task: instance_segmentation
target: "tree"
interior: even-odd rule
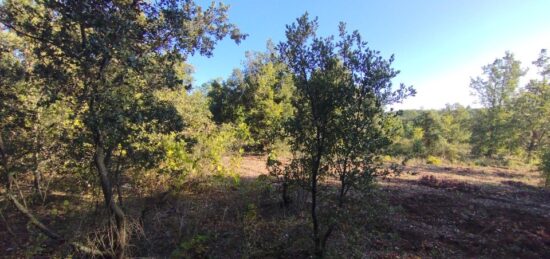
[[[131,150],[130,140],[138,137],[140,129],[159,131],[169,131],[177,129],[178,125],[174,111],[164,103],[157,101],[153,95],[154,90],[169,87],[181,87],[181,66],[187,55],[197,53],[210,56],[216,42],[229,34],[234,41],[239,42],[245,37],[234,25],[227,22],[227,6],[213,4],[204,10],[193,1],[165,0],[148,2],[142,1],[106,1],[100,0],[78,1],[16,1],[6,0],[0,7],[0,21],[5,27],[23,37],[35,46],[33,52],[37,61],[35,72],[42,80],[41,88],[50,103],[60,99],[66,100],[74,113],[73,117],[81,121],[83,125],[78,139],[80,144],[90,143],[93,148],[87,149],[84,145],[79,148],[93,163],[98,174],[106,206],[114,216],[117,230],[116,257],[123,257],[127,243],[125,215],[121,207],[114,201],[112,188],[113,156],[119,146]]]
[[[471,136],[471,111],[469,107],[464,107],[459,104],[454,104],[452,105],[446,105],[446,106],[441,113],[441,128],[444,141],[443,152],[444,157],[452,161],[459,159],[464,159],[469,154],[470,150],[469,144]]]
[[[217,125],[213,120],[208,106],[208,98],[198,91],[191,94],[181,90],[170,90],[160,91],[156,94],[160,99],[170,102],[176,109],[186,125],[184,130],[167,134],[155,134],[150,138],[156,140],[157,146],[153,146],[151,150],[163,150],[165,154],[159,167],[162,171],[175,174],[174,180],[180,180],[179,184],[185,181],[187,176],[202,176],[214,174],[221,176],[236,176],[234,170],[240,160],[243,135],[241,129],[232,124],[225,124]],[[222,159],[228,159],[231,163],[224,163]]]
[[[414,125],[415,120],[419,115],[420,111],[414,110],[399,111],[399,115],[396,119],[396,122],[398,130],[396,135],[393,139],[393,143],[391,147],[388,151],[388,154],[394,156],[399,156],[403,157],[401,164],[404,165],[411,159],[417,157],[424,156],[425,150],[422,139],[424,133],[422,129]]]
[[[311,196],[310,212],[312,224],[314,251],[315,257],[323,257],[328,239],[337,226],[337,215],[333,215],[324,220],[319,217],[333,211],[344,214],[350,189],[367,191],[380,165],[377,159],[383,149],[391,143],[392,128],[388,126],[388,118],[394,117],[394,113],[384,111],[385,105],[400,101],[408,95],[414,93],[413,88],[400,85],[396,90],[392,86],[391,80],[399,73],[390,67],[394,56],[387,60],[383,59],[379,52],[369,49],[358,32],[348,33],[343,22],[339,27],[339,41],[333,37],[323,38],[316,36],[318,24],[316,19],[310,20],[307,13],[286,28],[286,40],[278,45],[280,56],[292,73],[296,90],[293,101],[295,115],[289,124],[287,131],[290,137],[293,155],[290,165],[284,170],[289,170],[294,179],[310,192]],[[318,200],[321,196],[320,182],[328,177],[336,177],[340,183],[336,203]],[[320,204],[327,205],[320,210]],[[322,222],[327,222],[326,226],[321,226]]]
[[[550,59],[547,55],[547,51],[543,49],[540,53],[538,59],[532,63],[538,68],[541,78],[537,80],[531,80],[525,88],[521,89],[519,95],[514,102],[513,116],[512,120],[518,132],[516,138],[520,145],[527,153],[527,162],[531,161],[534,153],[536,154],[543,147],[548,144],[550,128],[550,84],[547,77],[550,75]]]
[[[441,121],[443,125],[442,129],[444,137],[449,143],[455,144],[468,143],[471,134],[469,130],[470,130],[471,116],[469,107],[465,107],[457,103],[450,105],[448,103],[441,113]]]
[[[212,81],[207,85],[208,91],[207,95],[209,99],[209,107],[214,119],[218,124],[231,122],[235,123],[244,122],[243,106],[241,98],[244,94],[245,81],[243,72],[239,69],[234,69],[230,77],[226,81],[216,80]]]
[[[447,104],[446,107],[440,110],[432,110],[422,111],[410,110],[401,112],[397,120],[397,123],[400,129],[390,150],[389,154],[400,156],[404,157],[403,164],[412,158],[417,158],[442,157],[451,161],[459,159],[465,159],[470,150],[469,144],[471,133],[471,111],[469,107],[464,107],[459,104],[455,104],[451,105]]]
[[[441,155],[442,148],[444,140],[443,133],[443,127],[440,116],[437,112],[433,111],[423,111],[419,116],[415,118],[414,122],[414,126],[422,130],[422,137],[421,139],[424,152],[423,156],[426,157],[430,155],[435,156]]]
[[[223,82],[215,81],[211,83],[208,95],[211,101],[210,107],[215,119],[218,123],[231,122],[236,124],[245,123],[250,131],[250,135],[254,143],[251,147],[261,151],[269,150],[276,140],[281,139],[284,124],[293,114],[291,99],[294,89],[292,79],[284,64],[280,62],[270,43],[268,43],[268,51],[264,53],[258,52],[246,52],[247,60],[243,69],[236,69],[230,78]]]
[[[473,138],[473,152],[476,154],[482,154],[490,157],[496,155],[502,155],[511,149],[510,143],[511,126],[509,123],[511,114],[509,109],[518,86],[520,77],[525,74],[525,70],[521,68],[521,63],[514,58],[513,54],[506,52],[505,56],[497,59],[492,63],[483,67],[483,71],[484,77],[478,77],[471,80],[470,86],[474,94],[478,96],[480,102],[484,108],[479,114],[480,118],[476,119],[477,124],[473,125],[475,129]]]
[[[59,159],[69,159],[68,155],[70,143],[65,142],[72,135],[78,123],[69,118],[70,110],[66,108],[66,103],[60,101],[49,104],[47,108],[43,105],[45,96],[40,87],[41,79],[35,75],[34,67],[38,62],[32,55],[33,45],[9,30],[0,31],[0,73],[2,77],[0,81],[0,95],[3,101],[0,105],[0,130],[3,140],[5,154],[10,173],[14,176],[28,172],[33,172],[33,186],[36,193],[42,194],[41,179],[41,171],[52,167],[57,172],[65,171],[59,165]]]

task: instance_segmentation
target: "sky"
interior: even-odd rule
[[[227,78],[234,68],[242,67],[246,51],[264,51],[269,38],[276,43],[285,40],[285,26],[307,11],[311,17],[317,16],[319,20],[318,36],[336,35],[339,21],[345,22],[349,31],[358,30],[372,49],[379,50],[385,58],[395,55],[394,67],[402,72],[392,82],[415,86],[418,95],[407,99],[394,107],[400,109],[432,109],[443,108],[446,104],[458,103],[475,107],[479,106],[469,87],[470,78],[482,75],[481,67],[504,55],[506,51],[512,51],[525,68],[529,68],[542,48],[550,49],[550,0],[377,0],[340,0],[336,1],[322,0],[224,0],[224,4],[230,5],[229,19],[245,33],[249,34],[248,38],[238,45],[227,39],[219,42],[211,58],[196,56],[190,57],[189,61],[195,68],[195,86],[217,78]],[[533,67],[525,78],[537,76]],[[207,6],[211,1],[197,0],[200,5]]]

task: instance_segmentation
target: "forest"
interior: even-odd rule
[[[134,257],[171,258],[499,258],[550,258],[550,57],[545,49],[533,49],[539,56],[529,64],[521,63],[511,51],[479,65],[479,74],[472,76],[469,87],[481,107],[448,104],[444,109],[397,110],[393,106],[417,94],[416,87],[394,80],[401,72],[394,67],[394,55],[386,57],[371,47],[358,31],[349,31],[345,23],[334,24],[337,35],[319,36],[319,19],[306,13],[281,28],[286,38],[279,42],[267,41],[265,51],[248,51],[241,65],[229,76],[195,86],[190,55],[213,56],[217,43],[227,38],[240,45],[252,32],[241,31],[228,14],[228,6],[217,2],[205,7],[191,0],[96,0],[74,1],[52,0],[0,0],[0,258],[127,258]]]

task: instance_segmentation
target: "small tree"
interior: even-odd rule
[[[415,118],[414,123],[415,127],[422,129],[422,136],[421,140],[424,152],[421,155],[425,158],[429,156],[436,156],[441,155],[442,147],[444,141],[442,131],[443,126],[440,117],[438,113],[434,111],[423,111],[419,116]]]
[[[378,158],[382,150],[391,143],[390,138],[393,129],[387,119],[395,115],[391,112],[384,112],[385,105],[399,101],[414,92],[412,88],[401,85],[395,90],[392,86],[391,80],[399,73],[390,67],[394,57],[384,60],[377,51],[369,49],[358,32],[348,33],[343,22],[339,27],[339,41],[333,37],[323,38],[316,36],[317,20],[309,20],[307,13],[287,27],[286,34],[287,40],[278,45],[281,57],[293,74],[296,91],[294,98],[295,116],[290,122],[287,130],[291,140],[293,158],[286,170],[290,170],[293,179],[311,193],[311,217],[315,256],[322,257],[326,250],[327,241],[338,224],[338,214],[345,215],[344,205],[349,197],[349,190],[367,191],[380,167]],[[340,183],[336,203],[321,200],[320,182],[329,177],[336,177]],[[320,215],[332,215],[321,220]]]
[[[452,105],[446,105],[446,108],[442,111],[441,116],[442,133],[445,140],[444,155],[447,159],[453,161],[457,159],[464,159],[470,150],[469,143],[471,135],[471,115],[469,107],[464,107],[459,104],[454,104]]]

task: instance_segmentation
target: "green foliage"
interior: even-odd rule
[[[449,105],[443,110],[441,115],[442,133],[444,141],[443,152],[442,156],[451,161],[455,161],[459,160],[464,161],[468,156],[470,152],[471,124],[471,110],[458,104]]]
[[[36,95],[28,95],[36,105],[34,112],[40,108],[47,110],[53,105],[62,105],[61,114],[54,114],[63,131],[53,133],[69,146],[66,164],[76,164],[88,169],[95,167],[106,205],[116,222],[116,242],[113,257],[124,258],[127,245],[126,217],[119,203],[114,201],[113,186],[117,187],[118,199],[122,200],[121,187],[122,173],[129,170],[153,167],[163,160],[169,165],[178,169],[187,165],[191,158],[186,156],[185,147],[187,140],[177,137],[184,127],[184,122],[173,105],[154,96],[157,91],[165,89],[181,90],[190,86],[189,66],[184,63],[188,55],[199,53],[210,57],[216,42],[229,35],[237,43],[246,37],[233,25],[227,21],[227,6],[213,4],[204,9],[193,1],[183,0],[139,1],[19,1],[7,0],[0,3],[0,21],[2,28],[21,36],[27,48],[19,58],[11,47],[16,44],[4,44],[3,37],[0,67],[19,81],[32,82],[36,89]],[[220,157],[226,141],[233,135],[225,129],[205,137],[201,143],[207,143],[206,156],[214,160]],[[13,158],[14,152],[5,152],[3,137],[4,125],[0,125],[0,149],[4,168],[8,175],[12,174],[7,155]],[[11,88],[18,85],[10,81],[8,92],[1,88],[2,105],[0,113],[4,113],[4,98],[17,101],[17,91]],[[155,149],[152,140],[166,144],[166,149]],[[37,127],[32,131],[36,140],[40,139],[41,128]],[[32,71],[23,65],[32,60]],[[162,141],[167,138],[175,142],[170,144]],[[68,120],[61,115],[68,114]]]
[[[513,54],[507,52],[504,57],[497,59],[492,63],[483,67],[484,77],[478,77],[471,80],[470,86],[477,96],[485,109],[480,110],[476,115],[472,139],[473,149],[473,153],[479,155],[484,155],[489,157],[501,155],[513,150],[512,134],[511,115],[511,107],[514,95],[518,87],[520,78],[526,73],[521,67],[521,63],[514,58]]]
[[[247,193],[234,192],[230,202],[259,193],[270,197],[274,185],[281,190],[285,217],[292,214],[289,204],[303,194],[289,192],[302,189],[310,193],[311,222],[304,222],[302,212],[287,218],[272,217],[268,223],[262,222],[271,208],[253,197],[238,204],[244,213],[227,212],[229,218],[243,220],[244,252],[255,256],[255,249],[278,249],[297,242],[297,250],[310,248],[302,242],[302,236],[288,237],[288,227],[297,234],[311,225],[316,257],[324,255],[328,241],[335,231],[342,231],[343,236],[363,242],[355,228],[363,218],[386,213],[363,205],[373,197],[371,192],[376,176],[389,171],[384,162],[393,162],[394,157],[416,158],[432,165],[474,158],[478,165],[517,166],[521,158],[537,161],[548,187],[550,180],[550,129],[550,60],[543,49],[535,63],[541,76],[517,91],[524,72],[510,53],[483,68],[483,76],[473,79],[470,85],[484,107],[478,110],[451,104],[441,110],[395,112],[388,107],[414,93],[412,87],[394,86],[391,81],[400,73],[392,68],[393,56],[387,59],[368,47],[358,32],[347,33],[344,23],[339,26],[339,36],[323,38],[316,35],[318,23],[305,15],[287,27],[286,40],[275,47],[269,42],[266,53],[247,52],[244,66],[225,80],[211,81],[204,91],[190,91],[193,68],[185,62],[191,54],[211,55],[217,41],[228,35],[237,43],[246,37],[227,18],[227,6],[220,4],[202,8],[192,0],[106,1],[5,0],[0,2],[0,156],[1,180],[10,195],[13,184],[33,177],[35,192],[23,189],[31,184],[15,184],[18,194],[30,209],[42,194],[40,178],[44,172],[56,188],[74,199],[47,199],[43,196],[41,213],[48,213],[52,223],[67,216],[80,204],[76,197],[104,197],[110,219],[93,221],[115,227],[101,242],[118,242],[104,249],[117,251],[104,257],[128,257],[124,250],[128,245],[125,215],[122,206],[126,189],[146,178],[163,188],[187,186],[191,177],[208,177],[210,183],[229,185],[224,191],[243,185],[238,171],[245,150],[268,152],[267,165],[269,174],[252,182]],[[210,255],[210,243],[229,232],[220,227],[220,235],[196,235],[182,241],[171,256],[195,258]],[[50,250],[34,243],[45,243],[46,235],[31,236],[27,257],[46,254]],[[279,237],[264,241],[266,227]],[[330,181],[338,180],[337,190],[323,186]],[[137,211],[132,200],[127,206],[131,213]],[[79,238],[93,235],[78,233],[73,236]],[[63,245],[73,242],[63,236]],[[139,189],[138,194],[150,192]]]
[[[30,127],[31,120],[36,114],[27,103],[34,103],[24,98],[31,98],[27,95],[33,94],[35,89],[30,83],[29,74],[30,70],[28,60],[26,60],[21,48],[22,40],[13,33],[4,31],[0,31],[0,137],[0,152],[1,166],[6,172],[16,170],[16,171],[25,170],[26,164],[24,160],[25,153],[33,151],[32,147],[32,136],[28,134],[33,132]],[[10,161],[21,166],[18,168],[7,168]],[[2,173],[2,178],[6,177],[6,173]]]
[[[181,242],[178,248],[174,251],[172,253],[170,257],[173,258],[202,258],[206,256],[209,249],[208,244],[211,238],[207,235],[197,235],[189,240]]]
[[[531,80],[524,88],[520,90],[519,94],[514,101],[514,105],[512,122],[514,126],[514,139],[517,145],[525,150],[527,163],[535,157],[539,156],[542,148],[550,143],[550,84],[547,77],[550,75],[550,59],[547,55],[547,51],[543,49],[540,53],[538,59],[533,63],[537,67],[540,77],[539,79]]]
[[[49,103],[63,99],[83,126],[77,143],[81,145],[89,143],[104,150],[108,159],[120,144],[130,151],[131,142],[139,141],[140,132],[167,132],[182,129],[176,113],[153,96],[154,90],[169,87],[183,87],[188,79],[187,69],[183,61],[187,55],[196,52],[206,55],[210,55],[216,41],[230,33],[236,42],[244,37],[235,26],[226,22],[226,6],[212,6],[203,10],[192,1],[170,1],[142,2],[137,5],[122,1],[110,2],[100,1],[57,2],[4,1],[1,7],[0,21],[8,28],[26,37],[27,41],[33,44],[36,60],[34,73],[49,83],[39,84]]]
[[[454,105],[449,105],[444,109],[437,111],[433,110],[427,111],[407,111],[398,117],[401,130],[398,131],[393,144],[389,152],[395,155],[399,155],[405,157],[405,162],[410,159],[415,158],[424,158],[431,156],[441,157],[451,161],[464,160],[468,157],[470,149],[469,143],[470,139],[470,123],[471,110],[456,104]]]
[[[426,163],[431,165],[435,165],[437,166],[442,164],[441,158],[440,160],[438,157],[432,156],[428,156],[426,159]]]
[[[209,110],[207,98],[200,91],[189,94],[181,89],[157,92],[158,98],[172,104],[186,124],[185,130],[177,133],[155,135],[159,139],[158,146],[153,146],[152,149],[164,151],[160,170],[176,175],[182,183],[187,175],[198,176],[215,175],[232,177],[234,181],[238,181],[236,171],[240,163],[242,140],[246,134],[238,125],[225,124],[217,125],[212,121],[212,115]]]
[[[411,111],[404,112],[401,117],[401,127],[396,142],[389,151],[390,154],[404,156],[404,162],[415,157],[425,158],[429,156],[441,157],[453,161],[462,161],[473,158],[487,165],[511,166],[521,164],[520,158],[529,162],[540,155],[540,149],[550,141],[548,136],[550,112],[550,93],[547,78],[549,65],[545,50],[542,50],[538,58],[534,63],[539,71],[541,78],[537,80],[531,80],[524,88],[519,88],[519,80],[526,73],[511,53],[507,53],[504,57],[497,59],[491,64],[483,67],[484,75],[471,80],[470,86],[484,107],[479,109],[468,109],[458,105],[448,106],[444,109],[439,111],[427,111],[423,112]],[[483,155],[488,159],[480,159]]]
[[[275,142],[283,137],[283,126],[293,115],[293,108],[291,102],[294,87],[291,76],[287,71],[284,64],[278,61],[275,53],[271,51],[267,53],[247,53],[247,61],[244,70],[235,70],[230,78],[223,82],[214,81],[209,85],[208,94],[210,101],[210,109],[214,116],[214,120],[219,123],[234,123],[243,128],[247,127],[250,134],[249,147],[260,151],[271,149]]]
[[[420,140],[422,141],[422,150],[426,155],[430,154],[439,155],[442,153],[442,147],[444,139],[442,135],[443,126],[439,115],[433,111],[429,111],[427,112],[422,112],[419,117],[416,118],[414,122],[415,128],[415,132],[414,136],[416,137],[420,136]],[[422,133],[417,133],[419,129]]]
[[[226,6],[211,6],[204,10],[192,1],[163,1],[132,3],[121,1],[112,2],[98,1],[57,2],[53,1],[3,1],[1,8],[0,22],[9,29],[23,35],[32,47],[35,60],[33,75],[40,79],[37,83],[46,105],[61,101],[69,110],[77,132],[72,139],[65,139],[82,148],[76,149],[74,156],[92,161],[96,153],[102,153],[99,162],[105,164],[106,169],[114,171],[112,160],[120,162],[132,160],[135,166],[151,166],[155,164],[155,154],[144,153],[151,134],[167,134],[181,130],[183,125],[176,111],[167,103],[158,100],[154,95],[156,89],[171,88],[181,89],[189,83],[189,67],[183,62],[188,54],[197,52],[210,56],[216,41],[229,34],[238,42],[244,37],[233,24],[227,23]],[[128,152],[127,156],[116,156],[123,151]]]

